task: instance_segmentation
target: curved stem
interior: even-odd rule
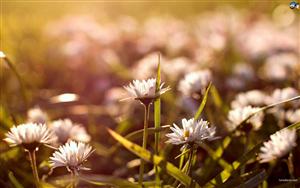
[[[35,150],[31,151],[28,151],[30,161],[33,174],[35,181],[36,187],[39,188],[39,178],[37,169],[36,160]]]
[[[150,104],[146,105],[148,106],[144,105],[144,128],[143,137],[143,141],[142,145],[143,149],[146,149],[147,145],[148,133],[148,127],[150,112]],[[139,173],[139,183],[141,186],[143,181],[144,171],[145,161],[142,159],[141,158],[141,163]]]

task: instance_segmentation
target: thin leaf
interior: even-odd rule
[[[16,179],[13,173],[14,172],[9,171],[8,176],[10,180],[14,186],[16,188],[24,188],[20,182]]]
[[[125,138],[132,141],[137,139],[141,137],[142,137],[143,133],[143,131],[145,130],[142,129],[132,132],[125,136]],[[152,128],[154,127],[148,128],[148,135],[154,134],[156,132],[160,132],[170,128],[170,125],[165,125],[158,128]],[[114,153],[118,150],[121,145],[122,144],[118,143],[117,144],[112,147],[111,146],[110,153],[110,154]]]
[[[154,104],[154,124],[156,129],[160,128],[161,124],[161,102],[160,95],[155,99]],[[161,69],[160,58],[160,54],[158,54],[158,64],[156,82],[156,92],[159,92],[161,83]],[[155,147],[154,152],[157,156],[159,152],[159,150],[160,132],[155,132]],[[157,183],[158,186],[160,182],[159,172],[158,174],[158,172],[159,170],[157,165],[154,165],[155,171],[155,179]]]
[[[119,142],[126,148],[133,153],[138,156],[145,160],[157,165],[164,171],[170,175],[174,178],[180,181],[183,185],[187,185],[191,182],[191,178],[178,169],[177,167],[170,163],[166,161],[161,157],[153,154],[152,155],[150,151],[144,149],[140,146],[131,142],[125,138],[113,131],[109,129],[108,128],[109,133]],[[199,187],[198,183],[197,185],[196,183],[196,187]]]
[[[237,188],[252,188],[256,187],[260,184],[266,179],[267,175],[265,171],[263,171],[259,173],[258,174],[251,178],[243,184],[238,186]]]
[[[207,101],[208,95],[210,89],[212,84],[210,83],[207,88],[204,95],[201,103],[194,117],[195,120],[197,120],[200,116],[204,108]]]
[[[223,102],[221,97],[217,89],[213,84],[211,87],[211,94],[214,102],[217,107],[220,108],[223,106]]]
[[[220,186],[217,187],[221,188],[225,188],[240,187],[244,187],[242,186],[248,187],[246,186],[253,187],[257,187],[257,185],[261,184],[267,177],[267,172],[266,174],[265,170],[255,170],[241,175],[235,178],[229,180]],[[244,183],[245,182],[247,183]]]

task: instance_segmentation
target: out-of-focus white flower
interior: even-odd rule
[[[185,74],[193,70],[193,69],[195,70],[196,63],[193,64],[190,59],[189,59],[185,57],[177,57],[179,58],[172,59],[162,64],[162,70],[166,77],[172,81],[176,81],[177,79],[181,77]]]
[[[175,126],[170,128],[173,132],[165,135],[170,139],[165,143],[170,143],[176,145],[184,144],[183,148],[187,146],[186,145],[200,144],[201,143],[205,140],[212,140],[216,138],[215,136],[216,128],[214,127],[209,127],[208,124],[210,123],[201,119],[200,121],[195,121],[193,117],[192,119],[186,120],[188,119],[182,119],[182,127],[184,128],[180,128],[175,124],[172,125]]]
[[[133,73],[137,79],[145,79],[150,77],[155,74],[157,70],[158,60],[158,52],[154,52],[145,56],[141,59],[136,62],[136,64],[133,68]],[[165,62],[166,61],[164,56],[161,56],[161,62]],[[164,65],[163,63],[162,65]]]
[[[297,90],[293,88],[289,87],[281,89],[276,89],[271,96],[271,97],[268,98],[268,104],[276,103],[298,96],[299,94]],[[283,127],[283,123],[287,116],[286,115],[286,110],[292,108],[299,106],[299,101],[292,101],[294,102],[285,103],[277,106],[267,111],[272,114],[278,119],[280,124],[278,125],[281,127]]]
[[[297,42],[299,42],[293,37],[295,33],[289,32],[286,30],[281,30],[274,26],[274,25],[270,20],[264,19],[257,19],[259,20],[251,23],[245,23],[244,28],[240,28],[240,34],[237,36],[235,41],[238,42],[234,45],[238,46],[237,50],[238,50],[245,56],[251,59],[255,60],[266,56],[271,54],[275,52],[282,51],[293,50],[298,51]]]
[[[50,130],[48,128],[45,124],[27,123],[25,124],[21,124],[17,126],[13,126],[8,133],[5,134],[6,136],[5,140],[11,147],[19,145],[21,145],[26,149],[31,151],[34,150],[38,149],[39,145],[41,144],[50,145],[56,142],[57,138],[54,133]]]
[[[131,96],[133,98],[141,101],[142,103],[144,99],[145,100],[151,100],[151,101],[160,95],[171,89],[169,87],[163,88],[164,83],[161,83],[160,87],[158,92],[154,91],[156,90],[156,79],[154,78],[150,78],[152,79],[144,80],[135,80],[127,86],[124,87],[128,92]]]
[[[261,127],[264,115],[262,112],[257,112],[261,109],[260,108],[248,106],[244,107],[243,107],[230,110],[228,114],[228,121],[226,124],[229,131],[233,131],[234,130],[244,121],[251,115],[255,113],[257,113],[245,122],[250,124],[253,126],[254,130],[258,130]]]
[[[48,115],[38,107],[34,107],[34,108],[29,109],[27,113],[27,121],[33,123],[42,123],[42,124],[47,122],[48,118]]]
[[[91,146],[87,144],[79,142],[71,141],[59,147],[58,150],[53,153],[52,157],[50,157],[50,164],[53,168],[60,167],[65,167],[70,171],[74,172],[78,172],[80,170],[87,170],[89,169],[82,166],[83,164],[91,154],[92,154],[93,150]]]
[[[296,72],[299,67],[300,67],[299,60],[297,55],[292,53],[282,53],[282,54],[270,56],[266,61],[262,68],[261,69],[261,77],[262,77],[267,80],[276,81],[283,81],[296,76],[296,74],[300,74]]]
[[[2,51],[0,51],[0,58],[5,58],[6,56],[4,52]]]
[[[249,81],[253,80],[254,79],[256,75],[255,76],[255,72],[253,68],[250,64],[244,63],[237,63],[233,68],[233,75],[234,75],[241,78],[242,79]]]
[[[206,69],[202,70],[190,73],[186,75],[185,75],[184,79],[179,82],[178,90],[185,95],[191,96],[193,94],[199,92],[204,92],[206,88],[212,79],[212,76],[210,70]]]
[[[51,130],[55,133],[58,138],[58,142],[63,144],[70,140],[73,140],[83,142],[89,142],[91,139],[90,135],[87,133],[84,127],[78,124],[74,124],[70,119],[66,119],[62,120],[57,120],[52,122],[49,126]]]
[[[250,105],[251,106],[262,106],[266,104],[267,97],[265,93],[259,90],[252,90],[250,91],[246,91],[248,92],[238,94],[235,98],[231,103],[231,107],[234,108],[238,108],[245,107]]]
[[[289,87],[281,89],[277,89],[273,92],[272,96],[268,99],[268,101],[270,104],[275,103],[281,102],[282,101],[287,100],[294,97],[298,96],[299,94],[297,90],[293,88]]]
[[[291,123],[295,123],[300,122],[300,109],[298,109],[294,111],[292,110],[287,111],[285,115],[286,115],[286,119]]]
[[[276,133],[270,136],[270,140],[266,142],[264,142],[262,147],[260,149],[261,152],[258,157],[258,158],[261,164],[262,163],[268,162],[281,157],[287,154],[297,145],[296,142],[296,138],[297,138],[295,129],[291,130],[290,130],[286,128],[276,132]]]

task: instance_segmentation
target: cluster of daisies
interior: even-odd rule
[[[265,112],[274,115],[278,121],[286,120],[292,123],[300,122],[300,114],[299,112],[300,102],[294,101],[287,104],[286,101],[298,97],[299,99],[299,93],[294,88],[289,87],[281,89],[277,89],[270,95],[259,90],[253,90],[243,93],[238,94],[231,103],[231,109],[229,110],[226,124],[227,128],[230,132],[237,131],[239,127],[247,125],[255,131],[260,129],[263,124],[263,121],[265,114],[262,107],[269,105],[271,108]],[[195,145],[199,145],[206,140],[209,141],[218,138],[216,135],[216,127],[212,126],[209,126],[209,122],[202,119],[198,120],[183,118],[181,127],[175,124],[170,128],[173,132],[166,135],[169,139],[167,142],[175,145],[183,145],[182,149]],[[263,143],[258,159],[260,163],[268,162],[286,155],[296,146],[296,139],[297,137],[295,129],[290,130],[285,128],[278,131],[270,136],[270,140]],[[201,71],[193,72],[185,76],[183,80],[179,82],[179,91],[182,91],[183,95],[191,97],[195,95],[203,95],[205,90],[210,82],[212,81],[210,70],[203,70]],[[155,93],[155,85],[156,79],[151,79],[147,80],[134,80],[133,83],[124,88],[133,96],[131,97],[142,102],[146,99],[153,99],[170,89],[169,87],[163,89],[163,83],[159,88],[158,93]]]
[[[50,158],[50,163],[53,168],[65,166],[72,173],[87,169],[83,164],[93,152],[92,148],[88,143],[91,139],[84,127],[78,124],[74,123],[69,119],[48,121],[48,116],[40,108],[34,108],[28,111],[28,122],[17,126],[13,126],[4,139],[10,146],[22,146],[27,152],[36,152],[42,144],[54,148],[58,147]],[[262,108],[266,105],[274,105],[274,103],[282,102],[300,96],[294,88],[286,88],[279,90],[275,90],[270,96],[258,90],[250,91],[238,94],[231,103],[231,109],[228,113],[228,117],[226,124],[229,131],[234,131],[244,124],[250,125],[253,130],[259,130],[263,123],[264,114]],[[209,122],[202,119],[198,120],[193,118],[189,119],[183,118],[180,126],[174,123],[170,128],[172,132],[165,135],[169,138],[166,143],[177,145],[182,145],[181,150],[201,145],[205,141],[210,141],[218,138],[216,135],[216,127],[209,126]],[[296,141],[297,135],[294,129],[290,130],[285,128],[271,135],[269,141],[264,142],[258,157],[259,162],[263,163],[277,159],[286,155],[296,146]],[[164,83],[156,87],[156,79],[152,78],[147,80],[135,80],[127,86],[123,87],[128,91],[130,98],[140,101],[144,105],[149,105],[158,97],[168,91],[171,87],[164,87]],[[194,93],[203,94],[211,79],[211,75],[209,71],[205,70],[187,75],[179,84],[179,90],[185,90],[184,95],[188,95],[192,97]],[[299,102],[293,102],[288,106],[278,104],[267,112],[272,114],[279,120],[285,119],[291,122],[299,122]]]
[[[53,168],[60,167],[66,167],[69,171],[76,172],[82,169],[87,169],[82,166],[88,157],[92,154],[93,150],[91,146],[87,143],[91,140],[90,136],[82,125],[74,123],[69,119],[61,119],[49,122],[47,114],[37,107],[28,110],[28,117],[26,123],[15,126],[13,126],[7,134],[5,140],[11,147],[16,146],[20,146],[24,148],[26,152],[34,152],[38,151],[39,147],[43,145],[52,148],[56,150],[50,158],[50,164]]]

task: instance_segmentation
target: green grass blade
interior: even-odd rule
[[[223,106],[223,102],[221,97],[217,89],[213,84],[211,87],[211,94],[214,102],[217,107],[220,108]]]
[[[267,174],[264,170],[262,171],[261,172],[257,174],[253,177],[248,180],[243,184],[240,185],[236,188],[253,188],[257,187],[260,184],[266,179],[267,175]]]
[[[160,128],[161,124],[161,102],[160,95],[155,99],[154,104],[154,122],[155,128]],[[161,69],[160,54],[158,54],[158,64],[156,82],[156,93],[159,92],[161,83]],[[159,146],[160,136],[160,132],[155,132],[155,147],[154,152],[157,156],[159,153]],[[157,183],[158,186],[160,182],[160,181],[158,165],[154,165],[155,171],[155,179]]]
[[[24,188],[20,182],[16,179],[13,173],[13,172],[10,171],[8,174],[9,179],[14,186],[16,188]]]
[[[207,101],[208,95],[210,89],[212,84],[210,83],[207,88],[204,95],[201,103],[194,117],[195,120],[197,120],[200,116],[204,108]]]
[[[161,169],[183,184],[183,185],[187,185],[191,182],[191,178],[182,172],[182,171],[172,164],[166,161],[161,157],[153,154],[149,151],[144,149],[140,146],[131,142],[125,138],[113,131],[109,129],[108,128],[109,133],[120,143],[126,148],[133,153],[141,158],[142,158],[147,161],[159,166]],[[196,187],[199,187],[198,183],[197,185],[196,183]]]
[[[145,130],[141,129],[133,132],[132,132],[125,136],[125,138],[132,141],[142,137],[143,135],[143,131]],[[151,135],[157,132],[160,132],[170,128],[170,125],[165,125],[158,128],[152,128],[154,127],[148,128],[148,135]],[[117,151],[121,145],[122,144],[118,143],[113,146],[112,146],[110,150],[110,154],[111,154]]]

